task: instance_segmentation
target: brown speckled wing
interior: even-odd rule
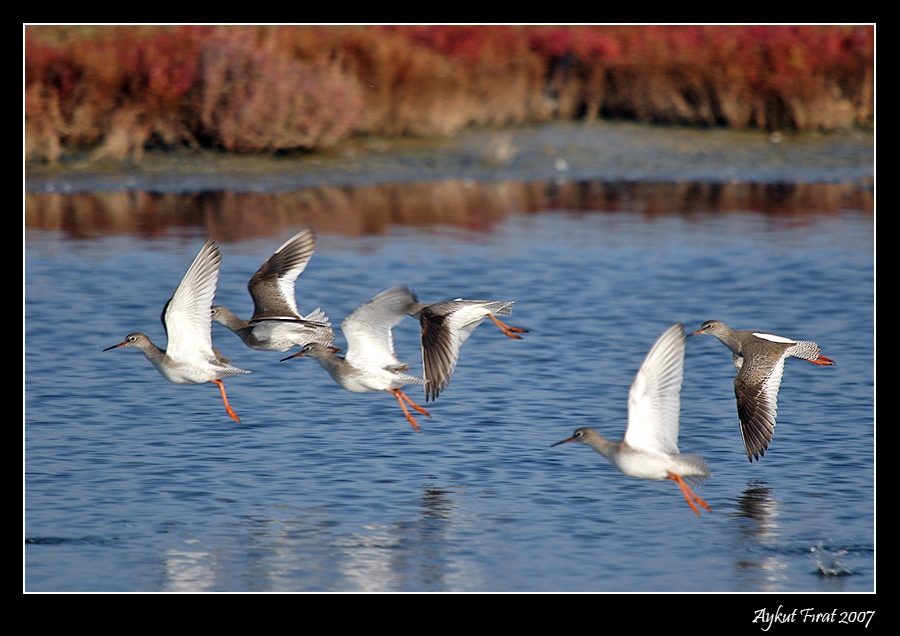
[[[448,323],[448,313],[437,313],[429,307],[425,307],[421,310],[420,318],[424,375],[427,380],[425,387],[426,401],[435,400],[448,385],[452,376],[458,360],[459,348],[458,339],[453,330]]]
[[[762,457],[773,437],[776,425],[777,397],[783,373],[784,358],[779,358],[773,367],[768,369],[768,373],[754,365],[754,359],[745,357],[745,361],[734,382],[742,436],[749,461]]]

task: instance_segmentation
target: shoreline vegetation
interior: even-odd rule
[[[75,152],[87,154],[92,162],[109,159],[139,162],[147,150],[186,148],[259,155],[293,151],[324,152],[358,137],[451,137],[468,128],[489,128],[554,121],[603,119],[774,132],[824,132],[874,129],[874,26],[427,26],[30,26],[25,27],[25,97],[24,152],[26,162],[56,164]]]

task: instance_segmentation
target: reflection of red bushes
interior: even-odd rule
[[[767,129],[830,130],[873,124],[874,74],[874,28],[870,26],[407,26],[335,27],[27,27],[25,42],[26,158],[57,160],[64,148],[93,148],[93,158],[139,156],[146,146],[189,144],[250,152],[329,147],[353,133],[449,135],[468,125],[496,125],[578,117],[618,117],[643,121]]]
[[[203,227],[206,235],[223,240],[237,240],[251,237],[284,235],[298,226],[311,225],[320,233],[355,236],[383,233],[398,225],[455,227],[481,231],[491,228],[511,214],[552,213],[565,209],[565,214],[593,214],[631,212],[648,217],[675,215],[700,222],[717,215],[757,212],[795,224],[814,222],[823,215],[843,215],[849,210],[872,216],[874,206],[872,190],[853,184],[778,184],[728,183],[566,182],[558,185],[546,182],[496,182],[480,183],[464,180],[448,180],[435,182],[366,184],[354,187],[325,186],[281,192],[236,192],[223,190],[188,194],[144,192],[25,193],[25,228],[38,228],[89,237],[130,232],[147,236],[171,235],[174,227]]]

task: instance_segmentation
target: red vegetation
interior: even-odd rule
[[[91,149],[93,158],[140,156],[146,147],[186,144],[244,152],[327,148],[356,133],[379,135],[450,135],[469,125],[489,126],[579,117],[610,117],[652,122],[774,130],[835,130],[874,124],[874,26],[426,26],[349,27],[299,26],[72,27],[28,26],[25,32],[25,158],[56,161],[65,150]]]

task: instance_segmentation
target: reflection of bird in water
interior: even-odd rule
[[[233,420],[240,422],[239,418],[229,405],[222,378],[251,372],[233,366],[213,349],[211,335],[211,306],[216,290],[220,264],[220,256],[218,248],[213,241],[207,241],[200,251],[170,299],[164,307],[161,319],[167,334],[167,348],[163,350],[150,341],[146,335],[137,332],[129,334],[123,342],[104,349],[105,351],[124,346],[131,346],[141,351],[164,378],[174,383],[185,384],[215,383],[219,388],[226,410]]]
[[[778,511],[777,504],[773,496],[773,490],[763,482],[751,481],[738,497],[737,515],[754,521],[752,525],[748,524],[747,533],[759,539],[769,538],[777,528],[776,520]]]
[[[392,329],[404,318],[416,299],[405,286],[398,286],[382,292],[350,314],[342,323],[341,329],[347,341],[347,353],[344,359],[336,354],[337,348],[317,343],[308,343],[301,351],[282,360],[303,356],[315,358],[339,385],[349,391],[359,393],[385,390],[395,396],[411,426],[418,432],[420,427],[407,408],[407,403],[420,413],[430,417],[427,410],[413,402],[401,389],[410,384],[424,384],[426,380],[404,373],[409,367],[398,360],[393,347]]]
[[[709,511],[709,505],[692,491],[686,480],[698,485],[711,475],[704,460],[697,454],[681,455],[678,449],[680,396],[683,379],[683,365],[685,346],[684,327],[676,323],[662,334],[648,353],[631,386],[628,402],[628,424],[622,441],[612,441],[603,437],[591,428],[585,427],[577,429],[572,436],[553,445],[576,441],[586,444],[608,459],[624,475],[651,480],[672,480],[678,484],[689,506],[699,516],[698,504]]]
[[[737,376],[733,379],[742,436],[748,458],[751,462],[763,456],[774,435],[777,406],[777,398],[783,372],[784,362],[787,357],[801,358],[817,365],[835,365],[834,361],[819,354],[819,345],[810,341],[798,341],[768,333],[753,331],[734,331],[718,320],[708,320],[692,335],[707,334],[715,336],[732,351]]]
[[[422,493],[422,516],[431,519],[449,519],[453,510],[453,499],[450,497],[451,491],[435,487],[426,487]]]

